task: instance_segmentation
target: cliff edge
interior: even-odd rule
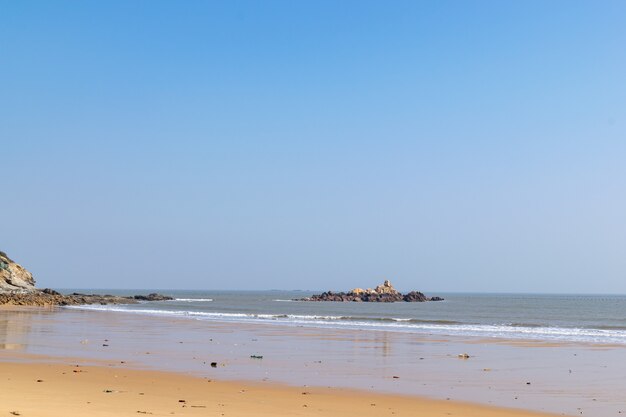
[[[35,281],[32,274],[20,265],[11,260],[4,252],[0,251],[0,293],[5,292],[11,292],[26,293],[35,291]]]

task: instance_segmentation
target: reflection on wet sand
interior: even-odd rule
[[[29,341],[30,330],[33,314],[38,314],[36,311],[11,308],[13,309],[0,309],[0,349],[5,350],[13,350],[24,351]]]

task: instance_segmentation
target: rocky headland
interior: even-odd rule
[[[0,251],[0,292],[27,292],[35,290],[35,281],[31,273],[21,266],[10,259],[4,252]]]
[[[51,289],[39,289],[35,287],[35,280],[32,274],[23,267],[12,260],[4,253],[0,251],[0,305],[39,306],[57,306],[99,304],[134,304],[143,301],[157,301],[172,300],[172,297],[162,295],[154,293],[146,295],[123,296],[75,293],[69,294],[63,294]]]
[[[443,301],[442,297],[428,297],[418,291],[412,291],[406,294],[399,293],[391,284],[389,280],[385,280],[383,284],[378,286],[373,289],[369,288],[367,289],[355,288],[348,292],[335,292],[329,291],[309,297],[300,299],[297,301],[323,301],[346,302],[414,302],[437,301]]]

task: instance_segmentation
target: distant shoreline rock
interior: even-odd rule
[[[0,251],[0,305],[9,306],[62,306],[99,304],[103,305],[110,304],[136,304],[142,301],[159,301],[174,300],[171,297],[155,293],[145,295],[123,296],[73,293],[65,295],[48,288],[42,290],[35,287],[35,280],[31,273],[8,257],[5,253]]]
[[[142,295],[128,296],[122,296],[74,293],[65,295],[50,289],[41,290],[37,289],[30,292],[0,292],[0,305],[9,306],[41,306],[39,307],[51,306],[95,305],[94,304],[104,305],[113,304],[137,304],[141,301],[159,301],[172,300],[172,297],[161,295],[154,297]]]
[[[344,302],[414,302],[437,301],[443,301],[444,299],[440,297],[428,297],[418,291],[412,291],[406,294],[399,293],[391,284],[389,280],[385,280],[383,284],[373,289],[366,289],[356,288],[348,292],[335,292],[329,291],[309,297],[299,299],[296,301],[321,301]]]

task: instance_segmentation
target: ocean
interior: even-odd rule
[[[480,294],[441,293],[431,294],[444,297],[446,301],[417,303],[353,303],[292,301],[314,294],[306,291],[174,291],[157,290],[176,299],[171,301],[147,302],[131,305],[106,305],[67,307],[89,310],[106,310],[145,315],[184,318],[189,320],[272,324],[279,326],[294,326],[318,328],[357,329],[411,333],[426,335],[539,340],[549,342],[573,342],[626,345],[626,295]],[[153,292],[149,290],[83,290],[64,290],[64,292],[92,292],[126,295]]]

